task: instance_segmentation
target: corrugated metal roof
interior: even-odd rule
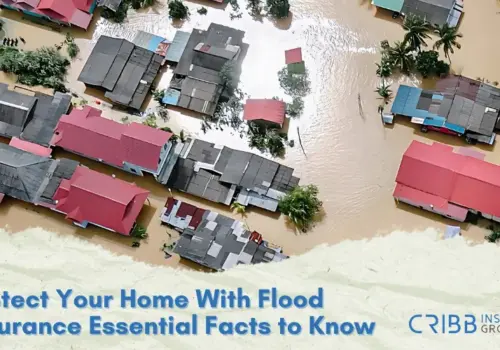
[[[273,123],[281,127],[285,119],[286,103],[282,101],[271,99],[248,99],[245,104],[244,109],[243,118],[248,121],[261,120]]]
[[[372,4],[378,7],[397,12],[401,12],[403,6],[404,0],[372,0]]]
[[[426,19],[429,23],[434,24],[442,25],[446,23],[450,14],[452,11],[455,0],[405,0],[402,8],[401,12],[405,14],[413,14],[421,17]]]
[[[182,31],[176,31],[175,35],[168,49],[165,57],[167,61],[173,62],[175,63],[179,62],[188,42],[191,33]]]

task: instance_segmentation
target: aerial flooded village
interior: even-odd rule
[[[147,8],[160,5],[155,1],[107,1],[77,0],[31,1],[1,0],[2,12],[17,11],[21,15],[1,21],[6,35],[0,50],[0,69],[15,79],[0,83],[0,134],[5,143],[0,143],[1,200],[16,199],[59,214],[79,229],[94,227],[132,237],[131,247],[142,249],[141,244],[152,238],[141,218],[144,206],[150,206],[158,188],[166,189],[170,195],[161,198],[164,205],[157,208],[156,220],[163,229],[155,239],[164,242],[160,252],[167,258],[177,255],[209,269],[222,271],[238,265],[285,260],[283,248],[267,241],[265,235],[249,228],[245,219],[247,206],[264,212],[284,213],[300,232],[310,228],[321,208],[317,189],[314,185],[300,186],[294,169],[272,159],[279,153],[283,155],[288,142],[284,126],[286,118],[300,111],[287,112],[288,103],[271,96],[251,99],[238,87],[242,68],[249,46],[244,40],[245,31],[212,22],[206,28],[153,33],[137,29],[133,39],[109,35],[96,36],[89,51],[83,52],[78,46],[78,36],[93,29],[92,21],[101,16],[108,22],[126,22],[126,16],[139,7]],[[229,117],[233,128],[250,139],[251,148],[257,148],[258,153],[229,147],[222,138],[219,143],[209,142],[197,137],[174,132],[168,124],[169,108],[178,108],[195,113],[183,118],[199,118],[207,128],[220,128]],[[29,32],[49,29],[62,40],[52,47],[30,43],[36,35],[26,37],[14,33],[20,24],[30,27]],[[286,72],[288,79],[305,79],[306,72],[299,48],[286,53],[286,65],[294,68]],[[182,2],[175,0],[168,3],[168,14],[173,20],[180,19],[187,8]],[[222,205],[243,219],[238,220],[208,208],[204,200]],[[123,179],[121,173],[155,180],[144,188]],[[276,18],[287,17],[289,6],[287,2],[272,9]],[[197,204],[191,204],[176,196],[181,193],[189,194]],[[167,86],[159,85],[163,75],[172,77]],[[66,75],[70,71],[78,77],[69,84]],[[72,70],[76,59],[82,62],[78,73]],[[243,130],[252,126],[260,129],[259,133]],[[110,175],[99,172],[108,168],[114,172]],[[229,115],[230,106],[239,113]]]
[[[290,255],[303,252],[322,242],[337,242],[342,235],[367,230],[378,220],[381,231],[388,232],[393,225],[438,226],[443,223],[465,231],[482,219],[500,223],[500,210],[492,199],[498,186],[498,166],[490,161],[500,125],[500,90],[496,81],[462,63],[456,53],[467,48],[462,28],[465,10],[463,1],[377,0],[362,4],[338,4],[341,25],[313,24],[303,20],[300,5],[293,17],[288,0],[257,0],[242,9],[237,0],[192,2],[177,0],[1,0],[0,91],[0,215],[7,224],[16,223],[57,229],[62,234],[75,234],[117,251],[150,262],[224,271],[238,265],[286,261]],[[365,38],[355,36],[361,22],[368,27]],[[408,205],[437,215],[420,217]],[[493,227],[490,242],[500,238],[500,231]],[[362,21],[350,22],[357,15]]]

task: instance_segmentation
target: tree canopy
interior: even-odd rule
[[[290,6],[288,0],[267,0],[267,4],[268,12],[272,17],[279,19],[288,17]]]
[[[407,43],[396,41],[393,46],[388,49],[388,54],[391,61],[393,65],[397,68],[403,73],[408,74],[411,70],[414,64],[414,58],[412,53],[413,49],[406,44]]]
[[[52,88],[57,91],[65,92],[66,90],[64,82],[68,67],[70,63],[68,59],[64,57],[54,48],[43,47],[34,51],[20,51],[14,48],[1,46],[0,49],[0,70],[9,73],[15,74],[19,83],[31,86],[35,86],[40,85],[45,87]]]
[[[406,32],[404,38],[403,43],[407,44],[413,50],[420,51],[421,47],[427,47],[426,39],[430,39],[430,36],[428,35],[429,29],[429,24],[424,18],[411,14],[410,14],[405,17],[403,24],[403,27]]]
[[[425,78],[433,75],[440,76],[443,74],[448,74],[450,69],[449,65],[445,62],[439,59],[439,53],[435,51],[422,51],[417,54],[416,60],[416,70]]]
[[[298,186],[296,187],[279,201],[279,210],[291,220],[297,228],[304,232],[308,230],[320,212],[322,206],[322,202],[318,198],[319,191],[316,185],[308,185],[306,186]]]
[[[183,4],[184,3],[180,0],[173,0],[168,3],[169,13],[169,15],[171,18],[180,20],[185,19],[189,16],[189,10],[187,6]]]
[[[451,62],[450,52],[452,55],[454,52],[454,48],[461,49],[461,44],[457,40],[464,36],[458,32],[458,27],[451,27],[446,23],[442,26],[436,26],[434,31],[440,38],[434,43],[434,49],[439,49],[442,47],[445,55],[449,60]]]

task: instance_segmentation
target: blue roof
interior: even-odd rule
[[[401,85],[398,90],[397,94],[394,100],[391,110],[393,114],[401,115],[413,118],[413,117],[420,118],[434,118],[438,117],[437,115],[429,112],[429,111],[416,108],[422,92],[423,90],[419,88],[406,86],[407,85]]]
[[[164,98],[163,96],[162,102],[163,104],[172,105],[177,105],[180,95],[180,91],[178,90],[173,89],[169,88],[165,93]]]

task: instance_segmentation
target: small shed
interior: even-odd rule
[[[171,89],[173,88],[168,88],[165,93],[162,99],[162,103],[167,105],[171,105],[176,106],[180,97],[181,92],[179,90]]]
[[[292,64],[297,63],[303,62],[301,48],[293,48],[295,49],[286,50],[285,53],[285,63],[288,65]]]
[[[273,125],[277,126],[282,127],[285,118],[286,108],[286,103],[282,101],[278,100],[270,99],[248,99],[244,107],[244,112],[243,116],[245,121],[261,121]]]

